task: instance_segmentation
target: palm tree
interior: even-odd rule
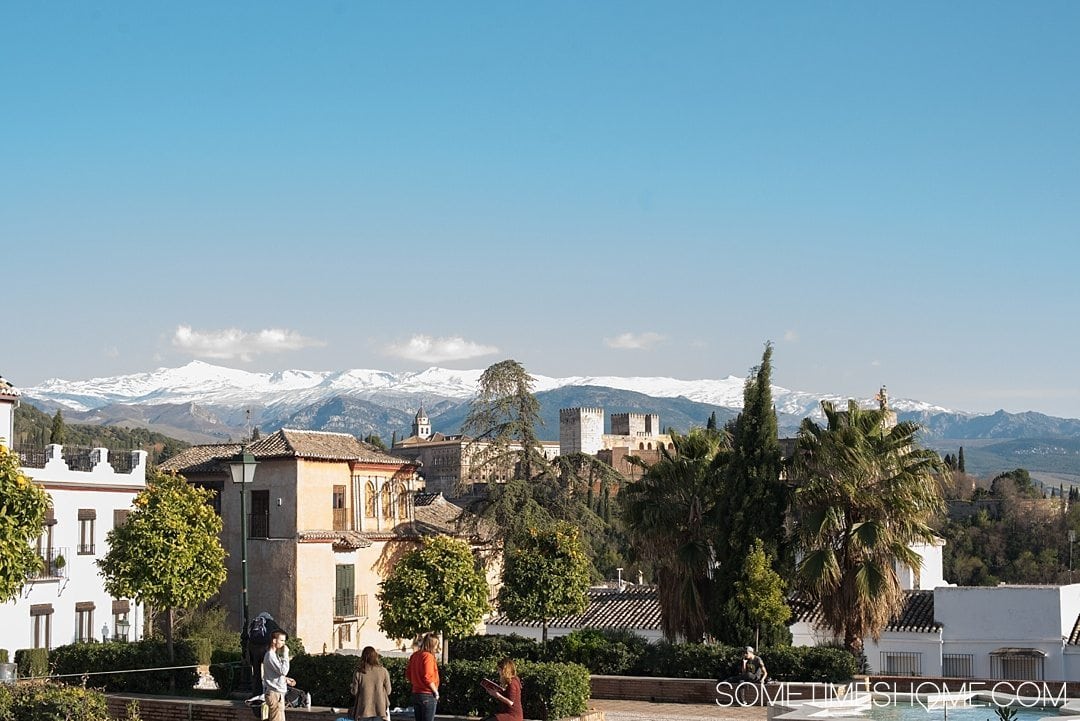
[[[626,485],[618,495],[633,550],[640,559],[653,565],[659,592],[663,629],[666,637],[673,640],[679,637],[695,642],[701,640],[707,629],[708,593],[715,556],[711,539],[714,535],[714,513],[722,488],[722,469],[729,450],[728,438],[723,432],[693,428],[686,436],[671,432],[673,452],[661,446],[661,458],[650,466],[646,466],[642,478]]]
[[[915,436],[919,425],[910,422],[894,423],[888,408],[863,409],[850,400],[846,411],[839,411],[829,402],[822,403],[827,422],[824,428],[807,418],[800,427],[794,471],[799,485],[795,493],[796,542],[803,555],[797,572],[802,588],[820,603],[825,624],[840,637],[852,655],[860,656],[866,634],[876,638],[903,604],[903,595],[896,570],[900,565],[916,569],[922,560],[910,544],[935,538],[928,521],[944,507],[937,478],[946,471],[937,452],[916,447]]]

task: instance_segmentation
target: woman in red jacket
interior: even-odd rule
[[[520,721],[524,719],[521,699],[522,689],[521,683],[516,673],[516,667],[514,661],[509,658],[504,658],[498,664],[499,679],[501,688],[493,684],[484,683],[484,687],[492,697],[499,702],[500,708],[496,713],[488,717],[485,721]]]
[[[412,698],[415,721],[434,721],[439,692],[439,675],[435,656],[439,648],[439,640],[435,634],[428,634],[423,637],[420,647],[409,659],[406,670],[406,677],[412,687]]]

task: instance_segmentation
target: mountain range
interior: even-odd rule
[[[219,442],[248,435],[253,426],[265,432],[287,427],[348,432],[362,437],[372,432],[387,440],[408,435],[415,412],[423,404],[435,431],[458,433],[483,371],[430,368],[424,371],[396,373],[365,369],[325,372],[290,370],[271,373],[255,373],[194,361],[177,368],[161,368],[150,372],[77,381],[52,379],[34,387],[20,389],[24,399],[45,411],[63,410],[65,417],[76,422],[143,427],[192,442]],[[919,422],[923,444],[954,454],[962,444],[970,473],[993,473],[1018,467],[1052,474],[1045,480],[1080,484],[1080,420],[1055,418],[1034,412],[975,414],[910,399],[894,398],[888,404],[902,418]],[[693,425],[703,425],[714,411],[720,424],[737,414],[742,404],[743,378],[684,380],[662,377],[581,376],[558,378],[534,375],[534,391],[541,406],[541,439],[558,439],[558,409],[569,407],[602,407],[608,412],[659,412],[662,425],[684,431]],[[772,386],[782,436],[794,435],[803,417],[821,418],[820,401],[847,402],[844,396],[818,394]],[[865,404],[876,403],[870,396],[856,399]]]

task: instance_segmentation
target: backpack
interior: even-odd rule
[[[269,645],[273,631],[278,629],[277,624],[268,616],[261,614],[251,620],[249,627],[248,638],[250,643],[261,645]]]

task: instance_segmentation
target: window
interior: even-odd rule
[[[885,675],[912,676],[921,676],[921,653],[915,652],[883,652],[881,654],[881,673]]]
[[[258,491],[251,491],[251,510],[249,528],[249,537],[254,538],[269,538],[269,490],[260,490]]]
[[[95,545],[94,541],[96,517],[96,510],[92,509],[78,509],[79,535],[79,540],[78,553],[82,555],[95,554]]]
[[[973,654],[943,654],[942,659],[942,675],[946,677],[971,678],[973,675]]]
[[[113,527],[114,529],[124,525],[128,518],[130,511],[129,509],[117,509],[113,511]]]
[[[355,575],[355,566],[351,564],[341,564],[336,566],[335,597],[335,616],[339,618],[356,616]]]
[[[332,495],[333,523],[333,530],[348,530],[348,522],[346,504],[346,486],[342,485],[334,485]]]
[[[398,518],[404,520],[409,517],[409,495],[406,491],[404,484],[398,482],[396,489],[398,504]]]
[[[51,621],[53,612],[53,608],[51,604],[35,604],[30,607],[30,613],[32,620],[33,648],[51,648]]]
[[[389,482],[385,482],[382,488],[382,496],[381,500],[382,514],[384,518],[391,518],[393,514],[393,510],[391,489],[391,485]]]
[[[95,640],[94,629],[94,616],[95,604],[92,602],[79,602],[75,604],[76,618],[76,642],[87,642]]]
[[[1043,680],[1046,653],[1036,648],[1000,648],[990,653],[991,659],[991,678],[1014,680]]]
[[[364,499],[365,507],[365,517],[370,518],[376,518],[376,513],[375,509],[376,505],[376,490],[373,482],[369,480],[365,485],[365,495]]]

